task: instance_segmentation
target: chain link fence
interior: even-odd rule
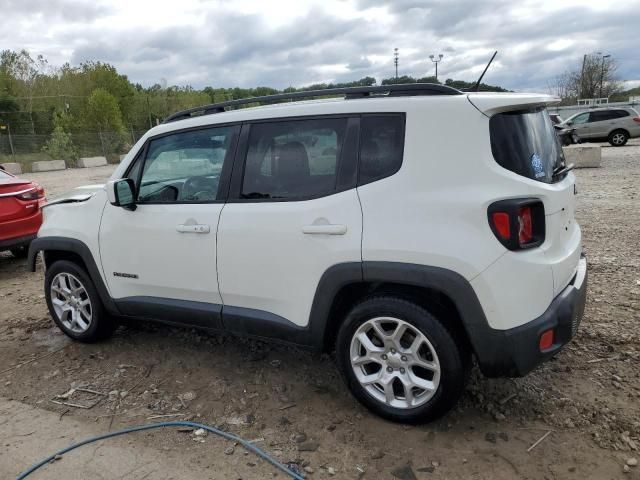
[[[77,158],[101,156],[107,158],[108,163],[118,163],[121,155],[126,153],[146,131],[106,132],[90,132],[69,134],[74,153],[73,155],[65,155],[69,158],[53,158],[47,151],[47,147],[52,139],[52,135],[30,134],[13,134],[9,131],[0,131],[0,163],[7,163],[11,162],[20,163],[24,172],[31,171],[30,164],[35,161],[52,160],[65,160],[69,168],[75,166]]]

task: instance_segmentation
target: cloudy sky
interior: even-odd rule
[[[111,63],[136,83],[203,86],[299,86],[320,82],[356,80],[368,75],[380,79],[393,75],[393,48],[400,51],[400,75],[431,76],[434,70],[428,55],[441,53],[445,56],[439,66],[439,77],[472,80],[479,75],[494,49],[500,52],[484,81],[515,90],[546,89],[547,81],[564,69],[578,67],[584,53],[600,51],[617,58],[620,78],[640,85],[640,0],[470,0],[171,0],[0,0],[0,48],[26,49],[32,54],[42,54],[54,65],[94,60]]]

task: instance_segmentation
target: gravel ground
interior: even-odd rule
[[[638,325],[640,305],[639,231],[640,141],[621,148],[603,147],[603,168],[575,171],[578,179],[578,220],[583,230],[584,247],[589,259],[589,293],[585,317],[576,339],[553,360],[522,379],[485,379],[475,370],[463,400],[453,412],[437,423],[412,427],[388,423],[368,413],[351,398],[339,378],[332,358],[291,348],[225,336],[149,324],[126,325],[110,341],[95,345],[72,344],[51,325],[42,293],[42,273],[25,273],[24,262],[0,253],[0,393],[4,397],[98,426],[101,431],[147,422],[156,415],[163,419],[191,419],[222,427],[249,439],[257,439],[262,447],[283,461],[293,463],[311,478],[380,479],[606,479],[625,478],[640,479],[640,467],[624,465],[640,455],[640,345]],[[180,479],[271,478],[274,470],[236,447],[233,452],[225,442],[209,439],[204,443],[193,432],[158,432],[137,436],[129,447],[158,448],[158,456],[178,458],[193,467]],[[53,196],[74,186],[105,181],[114,167],[30,175]],[[81,385],[107,394],[95,407],[85,409],[56,405],[50,398]],[[26,465],[16,465],[8,452],[13,447],[29,448],[30,436],[8,436],[0,448],[0,471],[10,478]],[[175,479],[168,471],[137,472],[121,478]],[[5,409],[0,412],[0,427],[12,414]],[[548,432],[552,432],[532,450],[527,449]],[[34,460],[49,452],[34,451]],[[87,469],[95,456],[86,458]]]

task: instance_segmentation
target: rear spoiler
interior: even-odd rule
[[[487,116],[491,116],[497,113],[508,111],[519,110],[552,105],[560,102],[560,98],[545,94],[525,93],[469,93],[467,97],[469,101],[474,107]]]

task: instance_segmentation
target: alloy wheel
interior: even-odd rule
[[[440,381],[441,369],[438,357],[432,344],[422,332],[410,323],[394,317],[377,317],[364,322],[353,335],[350,347],[350,361],[355,376],[367,393],[377,400],[394,408],[409,409],[418,407],[430,400],[437,391]]]
[[[612,143],[614,143],[616,145],[622,145],[625,141],[625,135],[621,133],[617,133],[612,136]]]
[[[69,273],[60,273],[52,280],[50,289],[51,301],[55,314],[64,327],[74,333],[80,334],[86,332],[91,325],[92,317],[92,305],[86,289],[77,277]]]

